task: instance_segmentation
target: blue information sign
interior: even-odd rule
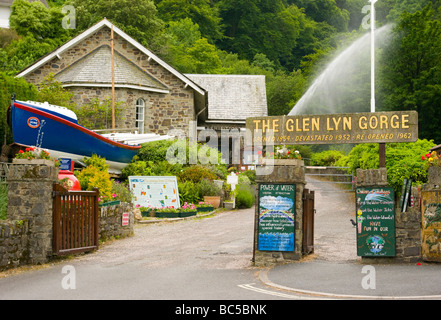
[[[259,184],[259,208],[258,249],[262,251],[294,251],[295,199],[295,195],[296,185],[292,184]]]

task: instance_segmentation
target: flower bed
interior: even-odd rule
[[[197,212],[210,212],[214,210],[214,208],[210,203],[206,202],[199,202],[199,204],[195,205],[197,210]]]
[[[192,204],[184,203],[183,207],[177,208],[171,207],[163,207],[159,208],[149,207],[148,208],[144,207],[137,207],[140,209],[142,217],[170,218],[180,218],[193,216],[197,214],[197,210],[196,206]]]

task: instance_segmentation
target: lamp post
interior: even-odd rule
[[[370,9],[371,17],[370,21],[371,33],[371,111],[373,114],[376,110],[375,91],[375,3],[379,0],[370,0],[371,6],[371,11]],[[379,167],[382,168],[386,167],[386,147],[385,143],[379,143]]]
[[[371,30],[371,112],[375,112],[375,58],[375,4],[378,0],[370,0],[371,4],[371,8],[370,12],[371,16],[370,22]]]

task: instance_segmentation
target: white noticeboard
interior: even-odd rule
[[[167,207],[171,206],[175,208],[180,208],[180,202],[176,176],[129,176],[129,181],[130,189],[134,198],[134,204],[143,207]]]

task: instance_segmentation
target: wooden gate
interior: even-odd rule
[[[315,214],[314,204],[315,192],[304,188],[303,196],[302,201],[303,199],[303,246],[302,250],[304,254],[310,254],[314,252],[314,212]]]
[[[54,184],[53,195],[53,253],[56,255],[64,255],[90,251],[98,249],[98,234],[99,230],[98,217],[99,208],[98,207],[98,201],[99,193],[98,189],[91,191],[69,191],[58,184]]]

